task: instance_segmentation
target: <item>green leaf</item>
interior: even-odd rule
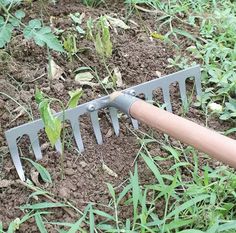
[[[180,152],[174,148],[170,146],[164,145],[163,147],[166,151],[170,152],[170,153],[177,161],[181,161],[179,160],[180,154]]]
[[[229,230],[234,229],[235,231],[236,227],[236,220],[231,220],[233,221],[229,221],[228,223],[225,223],[219,226],[218,228],[218,232],[228,231]]]
[[[43,202],[41,203],[32,204],[28,204],[21,206],[20,207],[21,210],[27,210],[25,209],[33,210],[37,210],[51,208],[64,207],[68,206],[64,204],[59,202],[55,203],[49,202]]]
[[[64,52],[63,46],[62,45],[56,37],[51,31],[51,28],[46,26],[47,27],[42,27],[41,21],[37,19],[35,19],[30,21],[29,21],[28,25],[25,27],[23,33],[25,38],[28,39],[34,39],[36,44],[40,46],[44,46],[46,44],[49,48],[59,52]]]
[[[178,232],[181,233],[205,233],[203,231],[194,229],[188,229],[190,230],[185,230]]]
[[[94,233],[95,231],[95,221],[94,216],[93,209],[92,205],[91,205],[89,213],[89,219],[90,233]]]
[[[81,89],[79,89],[75,91],[71,91],[69,92],[70,98],[70,99],[68,103],[68,108],[74,108],[78,105],[78,101],[79,101],[83,94],[83,90]]]
[[[37,104],[40,104],[45,98],[43,92],[41,91],[36,87],[35,98]]]
[[[22,10],[17,10],[15,13],[16,18],[21,20],[21,19],[25,17],[25,12]]]
[[[30,162],[36,169],[39,173],[44,182],[51,183],[52,183],[51,177],[48,171],[41,165],[40,164],[35,162],[30,159],[26,158],[23,158],[26,160]]]
[[[50,142],[53,147],[55,146],[55,144],[60,138],[62,127],[62,125],[61,120],[53,116],[49,105],[49,100],[45,99],[43,101],[39,103],[39,110],[43,121],[45,126],[45,131]]]
[[[198,203],[199,202],[200,202],[206,199],[210,198],[210,195],[204,194],[203,195],[197,196],[193,198],[188,201],[177,207],[171,212],[166,216],[166,220],[167,219],[173,216],[178,215],[181,211],[185,210]]]
[[[157,180],[159,181],[160,185],[162,185],[162,187],[165,187],[165,184],[162,178],[161,174],[159,170],[152,159],[148,157],[143,153],[141,153],[141,155],[149,168],[150,168]]]
[[[40,214],[36,214],[35,217],[36,224],[40,232],[41,233],[47,233],[47,231],[45,227],[44,223]]]
[[[6,44],[10,42],[12,36],[13,26],[11,24],[7,23],[8,24],[3,24],[3,26],[0,26],[0,48],[3,48]]]
[[[115,195],[115,191],[113,187],[110,183],[107,183],[107,186],[110,193],[114,201],[115,201],[115,197],[116,199]]]
[[[53,118],[51,122],[51,120],[49,121],[53,124],[47,124],[45,127],[45,131],[47,135],[49,140],[53,147],[55,146],[55,144],[60,138],[62,128],[62,124],[60,120],[56,118]]]
[[[115,221],[114,217],[110,215],[109,214],[99,210],[94,209],[96,210],[93,210],[93,213],[97,215],[101,216],[109,220],[114,221]]]

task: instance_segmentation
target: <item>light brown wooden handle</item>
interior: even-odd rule
[[[178,116],[154,106],[141,100],[139,100],[131,105],[130,112],[131,116],[139,121],[144,123],[155,129],[159,130],[167,134],[180,141],[192,146],[201,151],[235,168],[236,168],[236,140],[229,138],[218,133],[214,131],[199,125],[191,121]]]

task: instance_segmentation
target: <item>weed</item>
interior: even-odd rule
[[[60,160],[61,164],[61,174],[63,178],[64,172],[64,155],[65,135],[65,112],[66,108],[72,108],[76,107],[83,93],[81,89],[74,91],[69,92],[70,98],[69,102],[68,103],[66,107],[63,103],[63,102],[58,99],[47,97],[43,94],[44,93],[36,88],[35,98],[38,105],[41,117],[45,126],[45,131],[48,138],[52,146],[54,147],[56,143],[59,143],[61,148],[60,150],[61,154]],[[52,102],[58,102],[62,109],[62,120],[58,117],[53,115],[51,107]],[[61,133],[62,135],[62,143],[61,140]]]
[[[43,26],[41,20],[37,19],[30,20],[27,25],[22,22],[22,20],[25,16],[25,12],[22,9],[14,11],[13,7],[17,2],[18,6],[22,1],[12,1],[2,0],[0,2],[0,6],[4,13],[0,18],[0,48],[5,47],[11,40],[14,30],[23,31],[24,38],[28,40],[33,39],[37,45],[41,46],[41,47],[46,45],[49,48],[59,52],[65,52],[61,44],[57,38],[52,32],[50,27]]]
[[[96,7],[100,5],[100,4],[104,2],[104,0],[82,0],[83,4],[85,4],[87,6],[92,7]]]

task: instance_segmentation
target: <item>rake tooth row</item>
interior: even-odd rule
[[[189,77],[194,77],[195,81],[195,86],[198,97],[201,95],[201,75],[199,65],[191,68],[168,75],[164,77],[147,82],[124,90],[124,92],[134,95],[138,95],[142,93],[145,95],[145,99],[149,101],[153,99],[153,91],[161,87],[167,110],[171,112],[172,108],[170,100],[170,96],[169,87],[171,83],[178,82],[180,91],[181,99],[184,104],[187,100],[186,91],[186,79]],[[76,108],[70,109],[65,111],[65,120],[69,120],[71,125],[75,140],[80,153],[84,151],[84,147],[81,135],[79,117],[85,113],[89,113],[95,136],[98,144],[103,144],[101,129],[100,128],[98,116],[98,110],[107,107],[109,102],[109,96],[105,96],[100,98],[78,106]],[[24,135],[28,135],[31,143],[34,154],[37,160],[41,159],[42,157],[38,134],[41,129],[44,129],[44,125],[42,119],[40,119],[35,121],[16,127],[5,132],[7,142],[12,159],[21,180],[25,180],[24,172],[22,166],[17,145],[17,139]],[[112,125],[117,136],[119,135],[120,128],[118,118],[117,109],[110,107],[109,109]],[[56,150],[61,153],[62,151],[62,145],[60,140],[58,140],[55,145]],[[132,124],[136,130],[138,127],[138,121],[131,118]],[[62,119],[63,113],[61,112],[55,115]]]

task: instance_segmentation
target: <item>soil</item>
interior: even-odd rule
[[[0,94],[0,177],[0,219],[6,228],[11,221],[25,214],[18,207],[33,200],[27,199],[32,191],[20,183],[15,169],[11,161],[4,135],[6,130],[30,121],[29,117],[23,112],[15,102],[16,101],[27,108],[33,115],[36,120],[39,116],[34,97],[35,85],[51,97],[59,98],[66,104],[69,98],[68,91],[74,90],[81,87],[75,80],[75,70],[86,64],[97,69],[100,79],[104,79],[107,75],[106,69],[96,54],[93,44],[84,38],[78,38],[78,48],[83,49],[79,55],[81,60],[75,57],[71,63],[66,57],[52,51],[53,60],[64,70],[64,79],[57,79],[50,82],[47,76],[48,55],[46,49],[36,46],[33,42],[24,40],[18,32],[5,50],[0,52],[1,59],[0,64],[0,92],[7,95]],[[40,180],[28,162],[23,161],[26,176],[31,179],[37,185],[50,192],[57,201],[68,201],[82,211],[89,202],[108,205],[110,198],[107,188],[106,183],[111,183],[118,191],[122,189],[134,168],[134,162],[140,146],[133,132],[129,119],[121,118],[120,123],[121,131],[118,138],[114,134],[104,111],[99,114],[101,127],[104,141],[103,145],[96,144],[91,123],[87,116],[80,118],[81,132],[86,151],[81,154],[77,151],[69,126],[67,130],[64,170],[64,176],[62,180],[60,174],[61,168],[59,156],[49,145],[43,132],[40,136],[41,148],[43,152],[43,158],[40,162],[49,172],[52,176],[53,183],[49,185]],[[124,88],[144,82],[155,78],[157,72],[164,75],[174,72],[175,68],[168,68],[168,58],[174,58],[177,52],[173,46],[160,40],[151,40],[146,29],[156,30],[155,19],[152,14],[144,13],[137,14],[133,13],[128,23],[132,29],[126,30],[122,29],[112,30],[113,53],[112,57],[108,62],[110,70],[118,66],[122,76]],[[33,1],[31,5],[25,5],[28,19],[40,17],[42,11],[44,22],[52,21],[52,27],[68,30],[73,25],[67,14],[78,12],[85,13],[84,23],[90,17],[95,18],[102,14],[107,14],[124,19],[128,14],[122,1],[111,1],[96,8],[86,7],[78,1],[65,1],[57,1],[56,5],[46,4],[40,5],[38,1]],[[83,86],[84,92],[81,103],[91,100],[106,93],[101,87],[96,87]],[[141,159],[137,159],[141,185],[156,181]],[[53,220],[72,222],[78,217],[73,211],[69,212],[61,208],[52,216]],[[192,105],[186,117],[202,125],[205,125],[205,117],[201,110]],[[179,96],[178,86],[174,84],[171,88],[171,96],[174,112],[179,115],[183,114],[178,100]],[[20,141],[19,145],[24,156],[34,159],[28,139],[24,136]],[[208,123],[210,128],[220,131],[230,128],[230,123],[220,122],[212,116]],[[34,225],[33,219],[22,225],[19,232],[39,232]],[[149,145],[151,155],[167,156],[166,152],[162,150],[158,144]],[[172,161],[163,161],[159,163],[163,173],[167,173]],[[117,174],[117,178],[109,175],[102,167],[103,162]],[[124,219],[132,215],[132,211],[124,206],[121,214]],[[201,157],[201,164],[210,163],[216,167],[218,162]],[[181,45],[182,53],[189,42],[182,40]],[[141,125],[141,131],[151,131],[145,126]],[[163,139],[163,135],[155,132],[156,138]],[[55,229],[48,227],[49,232],[56,232]],[[41,201],[50,201],[46,198],[39,197]],[[161,102],[161,97],[157,91],[157,99]],[[189,86],[190,92],[192,83],[190,81]],[[8,95],[12,97],[15,101],[9,99]],[[179,143],[171,139],[173,144]],[[188,175],[186,170],[186,180]]]

